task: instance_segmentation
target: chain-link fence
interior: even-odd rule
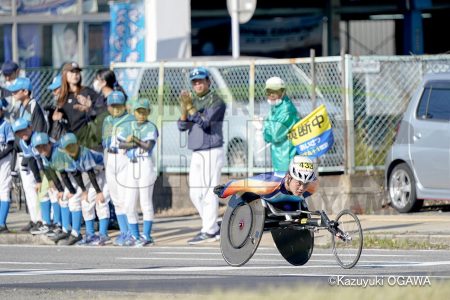
[[[262,120],[268,113],[269,109],[264,91],[264,81],[271,76],[278,76],[284,79],[287,84],[287,92],[302,117],[306,116],[316,105],[325,104],[333,124],[335,143],[333,147],[321,160],[322,170],[352,172],[356,170],[370,171],[383,168],[385,156],[393,141],[397,125],[413,93],[420,82],[424,74],[431,72],[447,72],[450,66],[450,56],[394,57],[356,57],[346,56],[346,58],[336,57],[311,59],[232,61],[178,62],[133,65],[119,64],[113,67],[121,72],[130,68],[145,69],[138,81],[132,82],[139,85],[139,90],[133,95],[150,97],[155,105],[158,104],[158,124],[161,128],[161,167],[166,170],[185,170],[189,162],[190,153],[186,146],[186,135],[177,131],[176,121],[179,115],[178,104],[178,96],[181,90],[190,88],[187,76],[189,69],[197,65],[204,65],[210,70],[214,88],[220,92],[228,103],[226,122],[224,126],[226,161],[226,170],[252,173],[270,170],[271,164],[269,147],[262,138]],[[317,102],[313,104],[313,92]]]
[[[160,169],[169,172],[187,171],[190,159],[186,133],[178,132],[177,123],[180,113],[178,99],[181,90],[190,88],[188,77],[189,70],[196,65],[205,65],[211,73],[212,86],[228,102],[224,128],[225,172],[248,174],[271,170],[270,147],[264,142],[262,132],[264,118],[270,110],[264,90],[264,84],[267,78],[278,75],[287,83],[287,95],[291,98],[301,117],[306,116],[316,105],[325,104],[332,122],[335,141],[333,148],[321,158],[321,171],[352,171],[358,170],[369,171],[383,168],[385,156],[393,141],[397,125],[412,95],[425,73],[450,72],[450,56],[392,57],[336,57],[309,59],[275,60],[179,62],[125,64],[115,64],[113,67],[119,81],[125,88],[130,97],[148,97],[153,105],[151,118],[158,126],[161,138],[158,149],[158,165]],[[45,105],[50,104],[53,98],[47,87],[58,73],[58,69],[41,68],[26,70],[26,75],[32,79],[34,96]],[[90,85],[97,70],[103,67],[85,67],[82,74],[84,85]]]
[[[384,168],[384,162],[387,152],[392,144],[398,124],[412,96],[423,77],[426,73],[448,72],[450,68],[450,56],[433,56],[409,57],[368,57],[352,58],[353,87],[354,125],[355,141],[355,160],[356,170],[369,170]]]
[[[310,62],[298,60],[257,60],[255,61],[209,61],[201,64],[208,67],[213,88],[227,101],[227,109],[224,126],[225,172],[248,174],[271,170],[270,148],[263,140],[263,120],[268,114],[270,109],[264,90],[265,81],[272,76],[278,76],[284,79],[287,84],[287,94],[296,106],[301,118],[313,111],[311,68]],[[188,77],[189,70],[197,64],[193,62],[165,62],[167,63],[117,64],[112,67],[118,74],[137,69],[133,77],[127,77],[133,84],[127,82],[123,84],[132,88],[127,91],[132,97],[148,97],[155,106],[151,117],[157,124],[161,131],[160,148],[160,167],[166,171],[187,171],[190,159],[190,152],[187,148],[187,138],[186,133],[178,131],[176,123],[179,117],[179,94],[183,89],[190,90],[191,86]],[[322,59],[322,64],[317,64],[315,91],[317,100],[315,105],[325,104],[331,119],[334,124],[335,142],[333,149],[323,156],[321,163],[322,170],[339,171],[343,170],[344,160],[344,128],[343,124],[342,77],[340,70],[340,58]]]

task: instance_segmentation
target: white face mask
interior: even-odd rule
[[[269,105],[274,106],[278,106],[280,103],[281,105],[282,99],[273,100],[267,99],[267,103],[268,101]]]
[[[102,87],[101,84],[99,81],[100,80],[95,79],[97,80],[94,80],[93,84],[93,88],[95,92],[100,93],[101,93],[103,85]]]

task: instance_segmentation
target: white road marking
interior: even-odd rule
[[[49,262],[11,262],[13,261],[8,262],[4,262],[0,261],[0,265],[2,264],[19,265],[63,265],[68,263]]]
[[[192,253],[184,252],[173,252],[153,251],[149,251],[150,256],[151,255],[180,255],[187,256],[191,255],[195,256],[200,255],[223,255],[219,252],[190,252]],[[413,255],[391,254],[362,254],[362,256],[367,257],[413,257],[417,255]],[[255,253],[254,257],[259,256],[280,256],[281,258],[281,254],[277,253],[257,253],[259,252]],[[319,256],[334,257],[334,254],[330,253],[329,254],[323,253],[314,253],[313,252],[312,257]],[[339,256],[354,256],[351,254],[342,254]]]
[[[72,274],[77,275],[120,273],[143,273],[147,274],[156,273],[183,273],[208,272],[227,272],[232,271],[271,270],[281,270],[285,269],[292,270],[317,269],[323,269],[340,268],[337,264],[327,265],[307,265],[301,266],[244,266],[239,268],[228,266],[213,266],[177,267],[171,267],[150,269],[135,268],[137,269],[71,269],[49,270],[39,270],[15,271],[0,272],[0,276],[24,276],[47,275],[67,275]],[[358,264],[356,268],[387,267],[424,267],[435,266],[450,265],[450,261],[437,261],[433,262],[408,262],[402,263],[382,264],[367,262],[362,262],[370,264]]]
[[[89,269],[45,270],[22,272],[16,272],[0,273],[0,276],[24,276],[47,275],[70,275],[68,274],[77,275],[97,274],[120,273],[157,273],[172,272],[176,273],[183,272],[200,272],[215,271],[213,272],[221,271],[252,270],[282,269],[316,268],[341,268],[338,266],[331,266],[326,265],[322,266],[283,266],[265,267],[267,266],[242,267],[238,268],[229,266],[207,267],[178,267],[174,268],[170,267],[166,268],[148,269],[136,268],[138,269]]]
[[[373,277],[380,277],[399,276],[403,276],[405,275],[397,274],[367,274],[369,275],[363,274],[304,274],[290,273],[287,273],[283,274],[279,274],[279,276],[283,276],[302,277],[327,277],[325,278],[334,277],[347,277],[345,276],[352,277],[360,277],[364,278]],[[426,277],[440,279],[450,279],[450,276],[442,275],[411,275],[411,277],[415,277],[413,276],[420,277]]]
[[[177,258],[173,257],[157,257],[159,258],[153,257],[137,257],[139,258],[131,257],[119,257],[115,259],[122,260],[158,260],[162,261],[167,260],[177,260],[186,261],[186,258],[181,257]],[[286,260],[282,259],[259,259],[257,258],[253,259],[253,258],[249,261],[256,262],[283,262]],[[195,258],[194,261],[224,261],[223,258]]]
[[[162,260],[160,261],[169,260],[176,260],[185,261],[186,259],[181,257],[177,258],[178,257],[117,257],[114,259],[121,260]],[[251,258],[249,262],[286,262],[283,258],[279,259],[269,259]],[[310,259],[307,263],[324,263],[337,264],[336,260],[316,259]],[[362,263],[371,264],[369,263],[386,264],[391,265],[389,262],[383,261],[359,260],[358,266]],[[217,261],[221,262],[224,260],[221,258],[195,258],[195,261]],[[421,262],[415,262],[407,261],[405,262],[401,262],[404,265],[415,265],[423,263]],[[397,265],[399,262],[393,262],[392,265]]]

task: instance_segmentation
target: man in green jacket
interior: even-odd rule
[[[279,171],[286,172],[288,169],[289,163],[296,153],[296,149],[288,138],[288,133],[292,126],[300,120],[296,109],[293,103],[285,93],[286,90],[284,81],[278,77],[271,77],[266,82],[265,89],[268,100],[267,100],[270,105],[270,112],[264,121],[264,128],[263,133],[265,142],[271,144],[271,148],[272,166],[275,172]]]

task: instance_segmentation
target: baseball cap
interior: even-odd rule
[[[12,128],[15,133],[19,131],[23,130],[30,126],[30,125],[29,121],[23,118],[19,118],[12,124]]]
[[[2,64],[1,71],[4,75],[8,76],[17,71],[19,68],[18,64],[12,61],[7,61]]]
[[[119,91],[114,91],[108,95],[107,100],[107,105],[124,105],[126,101],[123,93]]]
[[[209,74],[206,68],[202,67],[196,67],[190,71],[189,76],[190,81],[197,79],[204,79],[209,77]]]
[[[12,84],[7,87],[7,90],[11,92],[16,92],[20,90],[26,90],[31,91],[32,89],[32,85],[30,79],[26,77],[19,77],[15,79]]]
[[[134,103],[133,108],[135,110],[140,108],[144,108],[145,109],[150,110],[151,106],[150,105],[150,101],[146,98],[142,98],[140,99],[139,99]]]
[[[59,76],[54,77],[52,83],[46,88],[49,90],[53,91],[61,87],[61,79],[62,81],[61,75],[57,75]]]
[[[276,90],[285,89],[285,84],[283,80],[279,77],[272,77],[266,80],[265,89]]]
[[[63,71],[80,71],[82,70],[79,65],[78,63],[74,62],[70,62],[65,64],[64,63],[62,70]]]
[[[34,147],[34,148],[41,145],[45,145],[49,143],[49,138],[47,134],[43,132],[35,132],[32,137],[31,142],[32,147]]]
[[[72,144],[76,144],[77,142],[77,137],[72,133],[66,133],[60,140],[60,144],[62,148],[66,148],[68,145]]]

